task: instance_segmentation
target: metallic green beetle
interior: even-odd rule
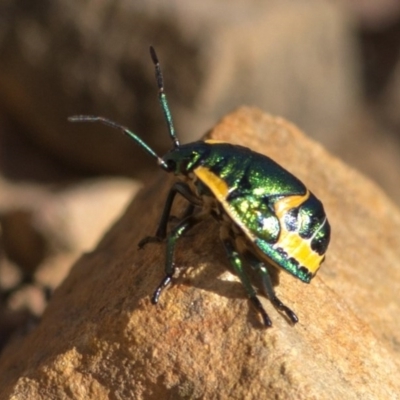
[[[273,324],[258,298],[245,269],[245,265],[252,267],[258,275],[265,294],[276,308],[285,314],[294,325],[298,320],[296,314],[279,300],[275,294],[270,273],[282,269],[308,284],[316,273],[325,257],[330,238],[330,226],[321,203],[305,186],[302,182],[271,159],[242,146],[210,140],[202,141],[181,145],[176,135],[165,93],[160,65],[154,49],[150,46],[150,52],[155,68],[161,106],[166,120],[173,148],[161,158],[136,135],[125,127],[103,117],[87,116],[70,116],[69,121],[100,122],[120,130],[134,140],[157,161],[162,169],[175,175],[177,180],[169,192],[155,237],[145,237],[139,244],[140,249],[150,242],[167,242],[165,275],[152,297],[152,302],[156,305],[162,291],[172,280],[175,270],[174,251],[177,240],[210,214],[219,222],[221,240],[231,264],[241,281],[250,300],[262,316],[265,327]],[[178,193],[190,202],[180,222],[167,233],[167,227],[174,198]]]

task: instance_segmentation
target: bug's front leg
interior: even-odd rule
[[[167,226],[170,216],[171,210],[176,194],[179,193],[191,203],[185,213],[185,215],[193,212],[194,208],[195,207],[191,205],[198,205],[199,203],[198,199],[192,194],[189,187],[185,183],[181,182],[176,182],[169,191],[160,220],[155,236],[148,236],[144,238],[138,243],[138,247],[141,249],[147,244],[151,242],[162,242],[166,237]]]
[[[220,237],[225,249],[229,260],[240,280],[246,291],[249,299],[260,314],[266,327],[271,327],[272,323],[267,313],[259,300],[256,295],[256,292],[251,283],[243,267],[243,263],[235,246],[229,234],[229,230],[223,226],[220,231]]]
[[[298,322],[298,318],[296,314],[288,307],[282,303],[276,295],[272,284],[270,275],[266,266],[263,262],[259,260],[256,256],[249,252],[246,252],[245,255],[246,260],[253,269],[257,272],[261,279],[263,289],[266,295],[271,302],[277,310],[284,312],[293,325]]]
[[[172,229],[167,238],[167,249],[165,271],[165,275],[153,295],[151,300],[153,304],[157,304],[162,291],[171,281],[175,271],[175,264],[174,260],[175,248],[177,240],[193,227],[195,225],[202,220],[203,216],[201,215],[193,215],[188,217],[179,223],[176,227]]]
[[[178,217],[173,215],[170,215],[168,219],[168,222],[173,222],[177,223],[192,215],[195,209],[196,205],[192,203],[189,203],[187,207],[183,213],[182,216]]]

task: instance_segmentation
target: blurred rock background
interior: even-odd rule
[[[106,229],[121,212],[141,185],[157,170],[145,153],[117,132],[95,124],[69,124],[66,117],[76,114],[93,114],[106,116],[130,127],[161,153],[170,146],[164,121],[157,101],[154,71],[148,52],[149,44],[155,45],[162,64],[167,92],[178,133],[183,143],[197,139],[224,114],[243,104],[257,106],[266,111],[287,118],[347,162],[370,176],[399,204],[400,194],[400,61],[400,3],[396,0],[376,0],[330,1],[310,0],[216,1],[188,2],[179,0],[159,1],[104,0],[91,2],[72,0],[44,0],[40,1],[2,0],[0,10],[0,348],[12,335],[22,334],[33,327],[43,311],[51,293],[61,281],[76,258],[93,247]]]

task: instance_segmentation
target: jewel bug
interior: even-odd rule
[[[150,46],[150,53],[155,69],[159,100],[167,125],[173,148],[161,158],[137,135],[125,127],[103,117],[78,115],[68,118],[73,122],[99,122],[121,131],[127,135],[156,160],[161,169],[176,176],[176,181],[169,191],[155,236],[147,236],[139,242],[139,249],[151,242],[166,242],[165,275],[152,296],[152,303],[156,305],[163,290],[172,280],[175,270],[174,250],[178,239],[210,214],[219,222],[221,241],[233,268],[240,279],[250,300],[262,317],[265,327],[273,324],[256,294],[244,266],[250,266],[255,272],[266,295],[277,310],[285,314],[291,323],[299,322],[296,314],[279,300],[275,293],[271,277],[276,271],[283,270],[304,282],[308,283],[316,273],[325,257],[330,238],[330,227],[322,204],[305,186],[301,181],[268,157],[241,146],[212,140],[199,141],[181,145],[176,135],[164,88],[163,78],[159,61],[154,48]],[[167,233],[167,228],[174,199],[177,193],[188,201],[188,206],[179,222]]]

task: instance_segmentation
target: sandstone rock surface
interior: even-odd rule
[[[223,119],[208,135],[214,139],[225,140],[250,147],[270,156],[301,178],[323,202],[332,227],[332,238],[326,261],[311,284],[307,285],[283,273],[276,292],[298,314],[300,321],[294,328],[265,299],[264,304],[273,321],[273,328],[265,330],[249,304],[238,280],[226,269],[227,261],[217,236],[217,225],[213,220],[205,221],[179,243],[176,258],[180,271],[173,286],[163,292],[158,307],[150,304],[150,296],[163,275],[165,245],[150,244],[142,251],[136,245],[142,237],[154,232],[171,181],[161,172],[137,197],[126,212],[104,237],[95,250],[82,256],[52,299],[39,326],[24,339],[10,344],[0,357],[0,399],[182,399],[186,398],[223,399],[396,399],[400,391],[400,324],[398,316],[400,311],[400,212],[376,185],[329,154],[319,145],[311,141],[294,126],[280,118],[267,115],[256,109],[242,108]],[[184,206],[180,202],[174,214]]]

